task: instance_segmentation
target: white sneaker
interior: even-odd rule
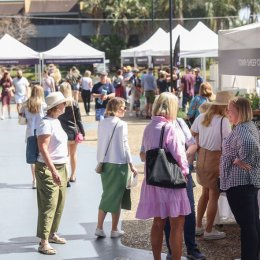
[[[36,180],[33,180],[32,185],[32,189],[36,189]]]
[[[196,236],[200,236],[204,233],[205,229],[202,227],[196,227],[195,234]]]
[[[1,116],[1,120],[4,120],[4,116]]]
[[[221,232],[217,230],[213,229],[211,230],[213,231],[209,232],[204,231],[204,240],[213,240],[222,239],[226,237],[226,233],[225,232]]]
[[[111,238],[116,238],[121,236],[124,235],[125,232],[121,230],[116,230],[118,231],[111,231]]]
[[[105,239],[106,235],[105,232],[102,230],[98,228],[96,228],[95,235],[98,237],[104,237]]]

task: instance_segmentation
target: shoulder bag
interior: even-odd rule
[[[157,148],[146,151],[146,183],[149,185],[166,188],[174,188],[172,189],[181,188],[186,188],[186,179],[176,161],[173,157],[170,152],[166,151],[163,147],[163,142],[164,132],[166,124],[162,127],[161,131],[159,148]]]
[[[95,169],[96,173],[101,174],[103,173],[103,166],[104,162],[103,162],[99,162],[96,167]],[[103,161],[104,161],[105,158],[107,154],[111,141],[115,131],[117,125],[119,121],[118,121],[115,126],[114,128],[108,144],[104,157]]]
[[[26,162],[29,164],[35,164],[37,162],[38,154],[39,156],[39,151],[37,142],[36,129],[34,131],[34,135],[27,138],[26,149]]]

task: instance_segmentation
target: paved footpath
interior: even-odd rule
[[[69,242],[65,245],[54,245],[58,252],[55,256],[47,256],[39,254],[37,250],[39,239],[35,238],[37,215],[36,190],[31,189],[31,178],[30,167],[25,162],[25,126],[18,125],[16,113],[12,113],[12,119],[0,120],[0,260],[40,260],[44,259],[61,260],[83,260],[88,259],[113,260],[118,257],[125,257],[124,260],[153,260],[152,253],[148,251],[130,248],[123,246],[118,238],[114,239],[109,238],[101,239],[97,239],[94,235],[97,217],[97,210],[102,190],[100,178],[94,171],[96,163],[96,150],[84,144],[79,145],[78,150],[78,171],[77,182],[68,190],[66,203],[59,231]],[[105,227],[106,234],[109,234],[111,225],[111,218],[108,218]],[[165,259],[164,253],[161,259]]]

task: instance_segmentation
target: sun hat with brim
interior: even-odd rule
[[[53,92],[49,94],[45,99],[45,101],[47,105],[46,110],[49,110],[58,105],[62,103],[66,102],[70,100],[69,98],[65,98],[63,94],[60,92]]]
[[[213,105],[228,105],[229,101],[230,100],[235,97],[235,95],[233,91],[220,91],[216,93],[216,97],[214,101],[210,103]]]

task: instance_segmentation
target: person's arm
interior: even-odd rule
[[[53,163],[51,159],[48,151],[48,147],[50,142],[51,135],[39,135],[37,138],[39,151],[41,154],[45,163],[50,171],[52,175],[54,183],[55,183],[60,186],[61,184],[61,178]]]

